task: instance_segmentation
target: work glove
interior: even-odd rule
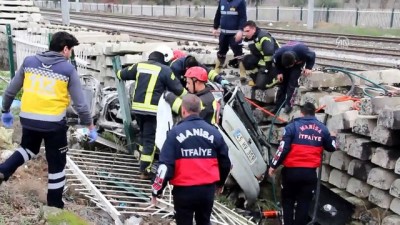
[[[172,106],[177,97],[175,94],[169,91],[166,91],[164,94],[164,98],[166,102],[167,102]]]
[[[220,83],[222,86],[229,85],[229,81],[228,81],[224,79],[223,80],[222,79]]]
[[[95,142],[98,136],[97,130],[95,128],[89,131],[89,136],[88,134],[89,138],[89,143],[91,143]]]
[[[4,127],[9,128],[11,128],[13,124],[13,114],[12,116],[11,112],[4,112],[6,113],[2,113],[1,120],[2,118],[2,122],[4,126]]]

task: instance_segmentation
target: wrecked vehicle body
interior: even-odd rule
[[[269,146],[265,143],[265,136],[259,128],[254,118],[250,107],[245,100],[244,96],[238,87],[232,87],[223,89],[219,86],[215,84],[208,84],[214,88],[213,94],[219,102],[220,108],[218,128],[229,148],[229,154],[232,164],[232,170],[226,182],[225,189],[236,197],[244,195],[245,205],[251,205],[256,202],[260,189],[259,183],[263,180],[267,167]],[[123,123],[125,119],[122,117],[120,99],[118,95],[117,88],[109,87],[102,87],[97,80],[92,76],[86,75],[81,77],[82,86],[87,100],[91,106],[92,114],[100,133],[108,132],[114,135],[121,145],[127,146],[126,135]],[[164,130],[172,126],[173,122],[169,122],[165,115],[172,115],[172,110],[168,109],[162,112],[163,120],[158,121],[157,132],[160,133],[160,128]],[[132,114],[131,116],[132,121],[131,125],[134,134],[133,142],[138,143],[139,130]],[[68,110],[68,120],[77,124],[78,122],[76,113],[72,110]],[[125,83],[126,94],[126,98],[132,95],[133,83]],[[113,143],[108,142],[100,137],[97,143],[102,144],[115,149],[117,146]],[[162,145],[165,135],[161,138],[156,136],[157,153]],[[119,150],[128,151],[127,149],[118,147]],[[153,168],[156,169],[157,165],[156,159]],[[161,97],[159,106],[164,99]],[[84,136],[84,132],[80,130],[82,136]],[[136,150],[134,154],[139,154]],[[166,121],[169,125],[165,126]],[[136,143],[134,149],[137,149]]]

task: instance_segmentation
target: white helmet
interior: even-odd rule
[[[167,63],[171,61],[173,57],[173,52],[172,48],[169,47],[165,45],[162,45],[158,46],[158,47],[154,49],[154,51],[162,53],[164,56],[164,61]]]

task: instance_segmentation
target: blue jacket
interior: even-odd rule
[[[242,30],[247,20],[246,4],[245,0],[220,0],[214,19],[214,29],[221,28],[221,33],[228,34],[236,34],[240,30]]]
[[[287,44],[278,49],[275,53],[273,57],[273,60],[275,64],[278,74],[281,74],[286,69],[282,64],[282,56],[284,52],[290,51],[294,52],[296,56],[296,61],[300,61],[304,64],[306,69],[312,69],[315,63],[315,58],[316,56],[314,51],[310,50],[307,46],[302,43],[298,42],[294,42],[291,44]]]
[[[329,131],[324,124],[319,121],[313,116],[307,116],[305,117],[297,118],[285,127],[284,134],[274,158],[272,159],[271,166],[272,168],[276,168],[282,164],[286,167],[316,168],[321,164],[321,154],[324,149],[328,151],[335,151],[336,149],[335,137],[331,137]]]
[[[197,116],[193,115],[186,118],[168,132],[167,138],[161,150],[160,159],[160,165],[158,169],[157,176],[153,185],[153,195],[158,196],[162,191],[168,181],[175,186],[190,186],[207,185],[215,183],[222,187],[229,173],[231,165],[228,153],[228,148],[222,136],[219,132],[217,128],[209,124]]]
[[[189,55],[177,59],[171,62],[170,67],[174,74],[181,82],[184,87],[186,86],[186,82],[184,78],[184,76],[186,72],[187,68],[186,70],[185,64],[187,57],[190,57],[190,55]],[[208,74],[208,78],[211,82],[212,81],[219,83],[223,80],[223,77],[217,73],[216,72],[215,70],[211,69],[206,66],[202,64],[198,65],[202,67],[206,70]]]

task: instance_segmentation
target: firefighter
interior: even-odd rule
[[[250,56],[246,55],[243,61],[244,66],[246,70],[253,70],[257,68],[257,73],[253,73],[250,75],[256,87],[260,89],[265,89],[267,84],[271,84],[276,76],[276,71],[274,66],[272,62],[272,57],[275,52],[280,46],[278,42],[272,37],[270,33],[265,30],[259,28],[254,21],[249,20],[245,24],[243,29],[245,38],[244,37],[244,41],[248,42],[251,55]],[[249,65],[248,61],[251,61],[252,57],[253,61],[257,61],[252,65]],[[241,77],[241,81],[244,82],[246,81],[246,77]]]
[[[230,83],[215,71],[217,70],[207,68],[206,66],[199,63],[195,57],[190,55],[186,55],[188,56],[183,56],[178,58],[173,61],[172,61],[170,66],[175,75],[175,76],[179,78],[183,86],[187,85],[186,84],[185,78],[184,76],[187,70],[192,67],[197,66],[203,67],[207,72],[208,76],[208,80],[216,82],[224,86],[225,85],[226,85]]]
[[[293,95],[295,90],[298,86],[298,80],[302,73],[306,76],[310,75],[312,73],[312,69],[315,63],[316,56],[314,51],[310,50],[307,46],[300,42],[290,42],[276,51],[273,57],[273,60],[277,70],[277,80],[281,83],[277,93],[276,107],[273,111],[276,113],[283,103],[285,102],[285,113],[289,113],[292,109]]]
[[[336,151],[335,134],[329,131],[326,126],[315,118],[315,106],[311,103],[306,102],[301,108],[302,117],[294,119],[294,121],[286,126],[284,132],[282,140],[275,155],[270,164],[269,175],[272,176],[278,166],[283,165],[282,174],[282,188],[281,192],[284,221],[284,225],[306,224],[309,209],[316,186],[317,180],[316,169],[321,165],[322,152],[324,149],[331,152]],[[293,216],[295,211],[295,218]]]
[[[207,72],[204,68],[197,66],[189,68],[186,72],[185,77],[187,82],[186,87],[189,92],[198,96],[201,100],[202,105],[202,109],[200,113],[200,117],[206,121],[211,124],[215,124],[217,121],[217,102],[212,93],[210,88],[206,84],[208,79]],[[167,102],[171,105],[173,112],[179,115],[181,109],[182,103],[182,99],[173,94],[174,93],[167,92],[165,98]]]
[[[230,66],[240,69],[240,76],[245,78],[245,70],[241,61],[241,57],[243,54],[242,43],[241,43],[243,35],[243,27],[247,20],[246,4],[246,0],[220,0],[218,6],[214,19],[214,24],[212,33],[215,37],[219,34],[219,49],[217,53],[217,59],[215,67],[218,74],[226,61],[226,55],[229,50],[229,45],[234,53],[234,59],[229,62]]]
[[[117,78],[123,80],[136,80],[134,93],[132,101],[132,111],[139,126],[141,133],[142,151],[140,159],[140,165],[141,179],[151,179],[151,167],[154,159],[155,149],[156,116],[159,99],[164,91],[168,90],[178,96],[180,96],[186,93],[186,91],[175,76],[172,71],[168,66],[169,62],[172,58],[172,49],[166,46],[160,46],[155,51],[151,52],[148,58],[148,61],[138,63],[117,72]]]
[[[209,225],[215,192],[220,193],[230,170],[231,164],[228,155],[228,148],[222,136],[217,129],[217,128],[209,124],[199,117],[201,109],[201,102],[200,98],[192,94],[188,94],[183,97],[181,114],[184,119],[177,125],[168,132],[166,140],[162,148],[160,156],[160,163],[155,180],[152,186],[152,203],[157,204],[157,197],[160,197],[168,181],[174,186],[172,191],[175,211],[175,217],[177,225],[193,225],[193,213],[197,225]]]
[[[73,35],[66,32],[58,32],[53,34],[50,42],[49,51],[26,57],[21,67],[18,71],[3,95],[2,112],[2,122],[5,127],[10,128],[13,123],[13,116],[10,111],[11,104],[17,93],[23,88],[23,93],[21,99],[20,121],[22,126],[22,137],[20,147],[4,162],[0,166],[0,183],[9,179],[19,166],[38,155],[42,140],[44,140],[48,165],[48,183],[47,204],[52,207],[63,208],[65,203],[61,200],[65,183],[65,176],[66,154],[68,150],[67,137],[66,110],[70,103],[70,95],[74,103],[73,106],[77,112],[81,120],[81,124],[87,126],[89,130],[89,137],[92,143],[97,137],[97,132],[93,124],[89,108],[84,99],[79,77],[75,68],[68,60],[71,56],[74,46],[80,45],[78,41]]]

